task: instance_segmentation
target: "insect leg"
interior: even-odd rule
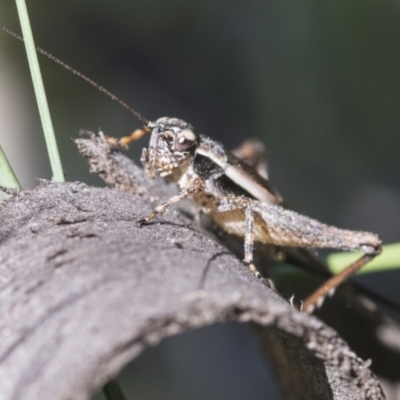
[[[289,246],[307,248],[329,248],[347,250],[360,250],[364,252],[364,256],[340,273],[329,280],[319,289],[307,299],[303,307],[305,311],[311,312],[316,307],[320,306],[327,295],[333,294],[337,286],[361,268],[381,252],[381,242],[378,236],[372,233],[346,230],[327,225],[305,216],[281,207],[257,201],[258,200],[250,200],[253,204],[253,209],[256,215],[262,219],[263,226],[262,233],[257,239],[262,242],[283,246]]]
[[[256,278],[269,287],[272,287],[271,283],[266,279],[262,276],[255,266],[253,262],[254,238],[254,213],[250,202],[246,198],[240,197],[233,198],[226,198],[223,200],[218,208],[218,211],[233,211],[239,209],[245,209],[245,230],[244,253],[244,258],[243,262],[247,265]]]
[[[237,157],[255,169],[263,178],[268,179],[268,175],[267,164],[265,157],[265,146],[260,140],[256,139],[250,139],[242,143],[239,147],[231,151]]]
[[[149,134],[151,131],[148,127],[144,126],[144,127],[136,130],[129,135],[119,138],[119,139],[111,137],[107,137],[107,142],[114,148],[122,147],[124,148],[128,148],[131,143],[138,140],[147,134]]]
[[[365,265],[381,253],[381,247],[379,244],[374,251],[365,254],[359,259],[347,267],[341,272],[331,278],[322,285],[304,301],[302,309],[306,312],[311,313],[317,308],[321,307],[324,301],[327,296],[332,296],[339,285],[361,269]]]
[[[178,194],[172,197],[163,203],[155,207],[153,211],[144,218],[137,222],[141,225],[144,225],[149,223],[156,215],[164,213],[168,208],[183,199],[196,193],[204,190],[205,184],[203,180],[198,179],[189,187]]]

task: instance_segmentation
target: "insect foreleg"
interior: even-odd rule
[[[203,191],[205,187],[205,181],[198,179],[190,186],[186,189],[182,191],[178,194],[172,197],[163,203],[155,207],[153,211],[144,218],[137,222],[141,225],[144,225],[149,223],[156,215],[164,213],[167,209],[176,203],[187,197],[199,192]]]
[[[111,146],[112,147],[119,147],[128,148],[131,143],[140,139],[147,134],[148,134],[152,131],[146,126],[143,126],[145,127],[136,130],[129,135],[122,137],[118,139],[113,137],[107,137],[107,141]]]

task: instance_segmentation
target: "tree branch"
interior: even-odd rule
[[[273,291],[260,284],[240,261],[200,230],[190,225],[191,221],[181,212],[171,211],[149,226],[139,228],[134,222],[152,208],[151,199],[168,197],[175,189],[170,185],[148,180],[140,169],[119,153],[110,151],[101,136],[77,141],[82,154],[89,158],[92,168],[113,186],[122,190],[95,188],[79,183],[58,184],[45,182],[35,189],[20,191],[2,205],[0,212],[0,380],[1,399],[89,399],[92,394],[146,348],[158,344],[164,337],[216,323],[230,321],[255,323],[263,347],[274,365],[286,399],[385,399],[379,383],[368,367],[369,363],[359,358],[336,332],[315,317],[299,312]]]

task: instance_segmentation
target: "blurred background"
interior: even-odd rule
[[[223,0],[140,0],[132,1],[108,0],[64,1],[37,0],[28,4],[36,44],[100,83],[152,120],[166,115],[179,117],[192,123],[196,130],[222,142],[229,148],[234,148],[247,138],[258,137],[266,144],[271,181],[279,190],[291,208],[327,223],[351,229],[377,232],[386,243],[400,241],[400,5],[399,1],[379,0],[326,1],[314,0],[293,1],[257,0],[244,2]],[[248,326],[224,325],[169,339],[145,353],[122,374],[123,388],[130,391],[128,398],[153,399],[256,399],[279,398],[264,361],[258,358],[257,344]],[[42,56],[40,62],[67,180],[80,180],[93,185],[102,185],[100,179],[89,174],[87,164],[79,155],[71,138],[76,138],[80,129],[103,130],[110,136],[122,136],[141,126],[135,117],[83,82]],[[38,178],[51,179],[50,171],[23,44],[0,32],[0,142],[24,187],[35,187]],[[400,302],[398,271],[357,277],[363,284]],[[2,0],[0,4],[0,23],[19,33],[20,29],[14,1]],[[129,151],[137,159],[146,139]]]

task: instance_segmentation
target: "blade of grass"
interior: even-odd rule
[[[106,384],[101,391],[97,393],[93,396],[92,400],[125,400],[125,398],[116,380],[114,379]]]
[[[23,34],[25,46],[32,78],[34,88],[45,138],[54,180],[60,182],[64,182],[64,175],[54,133],[47,101],[36,52],[25,0],[16,0],[17,7]]]
[[[394,243],[396,244],[384,245],[382,253],[360,270],[358,274],[377,272],[385,270],[389,270],[398,269],[400,266],[400,243]],[[336,274],[343,270],[347,266],[349,265],[362,255],[362,253],[353,253],[336,253],[332,254],[327,257],[327,263],[332,273]]]
[[[108,400],[105,395],[102,391],[98,392],[92,397],[92,400]]]
[[[102,390],[107,400],[125,400],[125,397],[122,392],[117,381],[114,379],[109,382],[104,386]]]
[[[394,244],[384,245],[383,248],[382,254],[378,256],[359,271],[358,274],[371,273],[397,269],[400,269],[400,243],[396,243]],[[303,271],[298,268],[288,264],[282,264],[273,269],[273,279],[282,284],[286,284],[294,282],[309,281],[313,277],[308,273]],[[336,274],[340,272],[349,265],[361,257],[363,253],[359,252],[353,252],[349,253],[334,253],[327,256],[326,261],[330,271],[334,274]]]
[[[2,186],[10,188],[19,189],[20,185],[18,180],[1,146],[0,147],[0,186]]]

